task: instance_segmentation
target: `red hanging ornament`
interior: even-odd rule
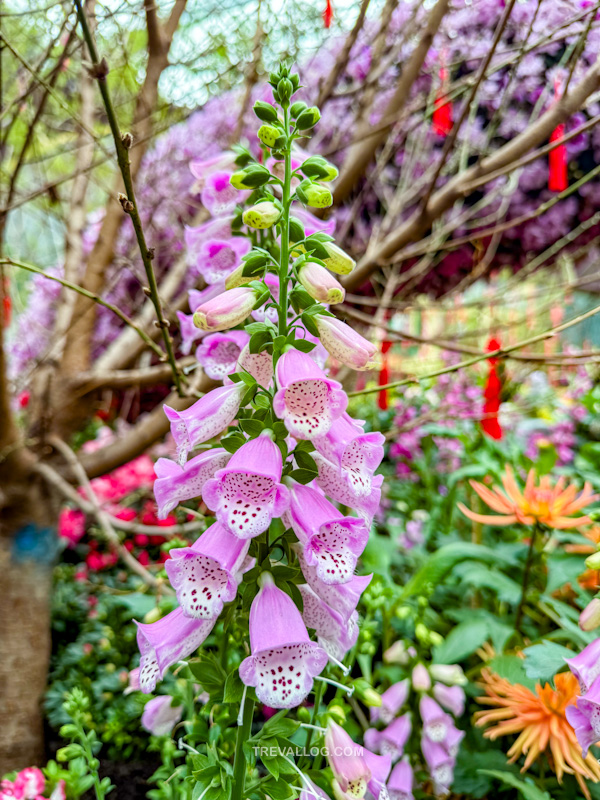
[[[562,192],[568,188],[568,163],[566,145],[560,144],[551,150],[548,155],[549,159],[549,174],[548,187],[550,191],[557,192]],[[562,122],[553,131],[550,137],[551,143],[561,139],[565,133],[565,126]],[[554,87],[555,91],[555,99],[560,98],[560,81],[556,78]]]
[[[378,385],[383,386],[389,383],[390,374],[387,354],[392,346],[392,342],[387,340],[382,342],[381,350],[382,356],[382,364],[378,378]],[[384,411],[389,409],[388,390],[384,389],[378,393],[378,405],[379,409]]]
[[[434,133],[445,138],[451,132],[453,125],[453,106],[452,102],[447,96],[446,91],[449,78],[449,73],[446,67],[442,66],[439,71],[440,85],[437,91],[432,118],[432,124]]]
[[[5,276],[2,278],[1,289],[2,300],[0,313],[3,328],[7,328],[10,324],[12,315],[12,302],[9,291],[9,284],[8,277]]]
[[[503,435],[502,429],[498,419],[498,414],[501,404],[502,382],[498,370],[498,357],[493,357],[488,360],[490,367],[484,390],[484,397],[483,414],[481,422],[481,428],[483,432],[491,438],[497,440],[502,439]],[[486,348],[489,352],[493,352],[502,348],[498,339],[491,337]]]
[[[333,6],[331,0],[326,0],[326,6],[322,14],[325,29],[330,29],[334,16]]]

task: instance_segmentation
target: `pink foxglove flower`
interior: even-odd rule
[[[242,350],[247,344],[250,336],[243,330],[233,330],[223,333],[216,333],[206,336],[196,351],[196,358],[207,376],[216,381],[223,381],[225,377],[235,372],[237,363]]]
[[[582,756],[586,759],[589,748],[600,741],[600,675],[587,687],[583,696],[577,696],[575,705],[568,705],[565,712],[567,720],[575,732],[578,742],[582,749]]]
[[[255,354],[250,353],[249,347],[247,344],[241,351],[235,371],[246,371],[256,380],[258,384],[264,388],[269,388],[272,382],[274,373],[272,355],[265,350]]]
[[[257,300],[257,293],[255,289],[244,286],[228,290],[200,305],[194,313],[194,324],[203,331],[216,332],[237,326],[245,320],[252,310]]]
[[[432,741],[424,735],[421,741],[421,749],[429,770],[434,786],[434,791],[436,795],[442,795],[448,792],[452,784],[454,772],[454,758],[450,756],[442,745]]]
[[[294,549],[297,555],[302,572],[308,584],[319,597],[330,607],[341,615],[345,622],[349,621],[355,611],[361,595],[369,585],[373,575],[361,576],[354,576],[345,584],[327,584],[319,578],[316,566],[307,564],[301,545],[294,545]]]
[[[189,165],[190,170],[192,174],[197,180],[195,187],[199,192],[202,189],[208,176],[216,172],[227,171],[234,171],[236,155],[231,151],[224,151],[211,158],[207,159],[192,159]]]
[[[251,655],[242,662],[239,669],[240,678],[248,686],[254,687],[259,701],[273,708],[291,708],[299,705],[312,690],[314,678],[322,672],[329,659],[324,649],[310,639],[301,615],[291,598],[276,586],[270,573],[262,573],[260,579],[261,587],[251,606],[249,627],[250,633]]]
[[[348,402],[347,396],[338,382],[328,379],[310,356],[295,349],[292,349],[282,355],[277,363],[276,376],[278,389],[273,401],[274,412],[283,420],[289,432],[296,438],[309,439],[326,434],[330,429],[334,420],[344,412]]]
[[[414,776],[413,775],[413,770],[408,760],[403,759],[392,770],[387,786],[390,800],[414,800],[413,789]]]
[[[329,354],[344,364],[356,370],[370,370],[376,367],[376,360],[377,348],[345,323],[334,317],[316,314],[313,318],[318,330],[321,342]]]
[[[36,767],[30,767],[22,770],[18,773],[14,781],[14,789],[15,797],[25,800],[34,800],[44,791],[45,785],[45,779],[41,770]]]
[[[419,709],[423,725],[423,730],[424,736],[432,742],[439,743],[444,742],[450,729],[454,727],[452,717],[444,712],[437,702],[427,695],[423,695],[420,700]]]
[[[428,691],[431,687],[431,678],[429,672],[423,663],[419,663],[414,666],[411,674],[412,686],[417,691]]]
[[[170,734],[174,726],[181,720],[183,713],[183,706],[173,706],[171,696],[167,695],[161,695],[153,698],[146,703],[141,719],[141,724],[144,729],[155,736],[165,736]]]
[[[333,788],[336,799],[345,800],[361,799],[366,795],[368,784],[372,776],[371,771],[365,758],[363,748],[355,743],[342,727],[330,719],[328,723],[325,739],[328,760],[334,776]]]
[[[332,236],[335,230],[336,224],[336,219],[332,216],[327,220],[323,220],[317,217],[299,204],[292,206],[291,214],[299,220],[304,227],[305,235],[309,236],[317,232],[322,232]]]
[[[304,787],[301,792],[299,800],[330,800],[329,796],[326,794],[309,779],[305,775],[303,781]]]
[[[212,284],[224,281],[242,263],[242,257],[250,251],[252,243],[245,237],[235,236],[225,240],[219,239],[210,239],[202,243],[199,249],[196,265],[198,272],[208,284]]]
[[[137,623],[137,642],[141,654],[140,663],[140,687],[142,692],[149,693],[153,691],[158,681],[162,679],[167,669],[174,663],[191,655],[205,640],[214,626],[216,618],[199,620],[186,617],[181,608],[177,608],[155,623]]]
[[[456,717],[460,717],[464,713],[465,705],[465,691],[459,686],[453,686],[449,687],[440,683],[434,683],[433,692],[435,698],[441,705],[452,713]]]
[[[369,496],[372,490],[374,473],[383,459],[385,438],[380,432],[364,433],[360,423],[344,413],[332,423],[330,430],[324,436],[314,439],[315,448],[329,461],[339,466],[340,474],[346,484],[349,491],[357,498],[364,498]]]
[[[348,475],[343,473],[338,464],[333,463],[318,452],[310,453],[317,464],[318,472],[316,482],[325,494],[337,502],[355,509],[360,516],[370,525],[374,516],[379,508],[381,497],[381,486],[383,482],[383,475],[377,475],[371,479],[371,492],[365,496],[358,495],[355,490],[352,481],[348,479]]]
[[[178,411],[166,405],[164,411],[171,424],[171,433],[176,443],[179,463],[185,462],[188,453],[193,447],[214,437],[225,429],[236,417],[246,388],[242,381],[219,387],[207,393],[186,410]]]
[[[233,187],[230,182],[231,173],[224,171],[218,171],[210,173],[205,180],[201,193],[201,202],[213,217],[220,217],[230,214],[234,211],[237,204],[243,200],[246,195]]]
[[[225,603],[230,602],[235,598],[238,584],[237,575],[248,553],[249,541],[245,541],[233,535],[217,522],[208,528],[191,547],[177,548],[170,551],[171,558],[166,562],[165,567],[170,581],[177,594],[177,599],[185,615],[198,619],[211,619],[219,616]]]
[[[453,726],[449,730],[446,738],[442,744],[450,756],[454,758],[457,756],[461,742],[465,735],[465,732]]]
[[[581,688],[582,693],[586,693],[596,679],[600,674],[600,638],[598,638],[584,648],[577,656],[565,660],[570,670],[578,680]]]
[[[212,239],[226,240],[232,236],[232,223],[234,219],[233,215],[211,219],[197,227],[190,227],[186,226],[184,232],[184,241],[187,254],[187,262],[191,267],[195,266],[200,248],[205,241]]]
[[[216,514],[218,521],[232,533],[242,539],[247,539],[257,536],[268,528],[272,519],[280,517],[287,509],[289,504],[289,493],[287,487],[281,484],[282,464],[282,455],[277,445],[267,436],[262,435],[257,438],[249,441],[233,454],[227,466],[216,473],[215,477],[205,484],[203,495],[204,501]]]
[[[303,608],[302,617],[307,627],[315,630],[320,645],[337,661],[341,661],[349,650],[353,647],[357,640],[359,631],[358,624],[358,613],[355,611],[346,622],[340,614],[327,605],[308,585],[304,584],[298,587],[302,595],[303,601]]]
[[[304,557],[308,565],[315,565],[318,577],[325,583],[332,584],[344,583],[352,579],[358,558],[362,553],[368,541],[369,531],[363,520],[353,517],[346,517],[322,495],[315,489],[295,483],[290,492],[290,505],[289,518],[294,531],[304,549]]]
[[[190,353],[194,343],[206,335],[206,331],[200,331],[194,324],[192,314],[186,314],[180,311],[176,312],[179,323],[179,329],[182,341],[180,348],[181,352],[186,356]]]
[[[385,729],[381,731],[371,728],[366,731],[364,737],[365,746],[377,753],[390,756],[392,763],[396,761],[402,756],[412,728],[410,715],[407,713],[392,721]]]
[[[407,678],[395,683],[381,694],[381,707],[370,707],[370,718],[372,723],[379,721],[387,725],[395,718],[408,698],[410,687],[410,680]]]
[[[154,492],[158,508],[158,519],[165,519],[178,504],[184,501],[201,497],[204,484],[208,479],[213,477],[216,471],[222,468],[228,463],[230,456],[223,448],[215,448],[206,451],[194,457],[181,466],[175,462],[165,458],[158,459],[155,465],[155,471],[157,478],[154,484]]]
[[[126,695],[140,690],[140,682],[139,675],[140,671],[139,667],[129,670],[128,677],[128,686],[124,689],[123,694]]]
[[[371,773],[371,777],[368,783],[368,790],[371,796],[376,800],[389,800],[387,788],[387,781],[391,768],[391,759],[389,755],[377,755],[373,753],[368,749],[364,747],[363,751],[365,760]]]
[[[271,273],[267,273],[263,279],[265,284],[270,291],[271,295],[263,305],[252,311],[252,316],[256,321],[263,322],[268,320],[277,325],[278,317],[278,310],[273,306],[267,308],[267,303],[278,303],[279,299],[279,280],[277,276]]]
[[[335,277],[323,267],[315,262],[307,261],[298,270],[298,279],[304,288],[312,298],[324,304],[330,305],[343,302],[345,297],[345,291],[343,287]]]
[[[591,631],[600,626],[600,598],[593,598],[579,616],[579,625],[582,630],[587,631]]]

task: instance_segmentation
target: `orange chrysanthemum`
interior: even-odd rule
[[[504,491],[497,487],[490,489],[477,481],[469,481],[472,487],[479,496],[497,515],[484,515],[473,512],[460,503],[457,505],[463,514],[474,521],[492,525],[506,525],[518,522],[527,525],[540,523],[554,529],[563,529],[572,528],[591,523],[591,519],[587,516],[574,517],[570,516],[599,498],[592,491],[590,484],[586,482],[581,493],[578,497],[575,484],[567,484],[562,476],[553,487],[548,475],[541,478],[537,487],[535,483],[535,472],[531,469],[528,474],[525,488],[522,492],[515,479],[511,468],[507,464],[502,480]]]
[[[521,684],[513,684],[486,668],[481,672],[486,695],[477,698],[477,702],[494,707],[475,713],[476,725],[481,726],[498,723],[484,732],[484,736],[493,740],[505,735],[520,734],[508,751],[509,763],[513,763],[524,754],[525,760],[521,772],[525,772],[541,754],[549,750],[547,761],[561,784],[564,774],[571,774],[575,776],[585,797],[589,800],[590,794],[584,779],[600,782],[600,765],[591,753],[584,759],[574,731],[566,719],[565,711],[580,692],[578,681],[569,671],[554,676],[555,690],[547,682],[544,687],[537,683],[535,693]]]

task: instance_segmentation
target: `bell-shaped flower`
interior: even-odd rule
[[[421,742],[421,750],[428,767],[434,786],[434,791],[436,795],[446,794],[449,790],[453,781],[455,760],[448,753],[442,745],[432,741],[428,737],[423,736]]]
[[[246,209],[243,214],[243,222],[249,227],[255,229],[266,229],[272,227],[279,219],[282,213],[281,208],[271,201],[262,201]]]
[[[600,626],[600,598],[593,598],[579,616],[579,626],[582,630],[590,632]]]
[[[406,645],[405,641],[401,640],[398,640],[383,652],[383,661],[387,664],[397,664],[405,666],[416,656],[416,651],[414,647]]]
[[[348,325],[335,317],[316,314],[313,318],[319,333],[321,342],[330,355],[349,367],[358,371],[374,369],[377,365],[377,348]]]
[[[208,331],[203,331],[196,327],[193,320],[193,314],[186,314],[180,311],[176,312],[180,325],[180,333],[182,341],[180,348],[182,353],[186,355],[190,353],[194,342],[208,335]],[[201,304],[217,296],[223,292],[225,287],[223,283],[217,283],[208,286],[202,291],[191,289],[188,294],[189,298],[189,306],[193,313]]]
[[[327,270],[319,264],[315,262],[307,261],[298,268],[298,278],[303,287],[312,298],[324,304],[331,305],[343,302],[345,298],[345,290],[336,278]]]
[[[266,571],[260,577],[261,588],[251,604],[249,626],[251,655],[242,662],[239,669],[240,678],[246,685],[254,687],[259,701],[272,708],[292,708],[303,702],[312,689],[314,678],[322,672],[328,661],[327,653],[320,645],[311,641],[299,611],[291,598],[275,585],[272,575]]]
[[[179,463],[183,463],[187,457],[187,453],[194,447],[214,437],[225,429],[236,418],[246,387],[243,381],[222,386],[208,392],[186,410],[178,411],[166,405],[164,407],[165,413],[170,422],[171,433],[176,443]]]
[[[340,474],[348,489],[357,499],[369,496],[372,490],[374,472],[379,466],[383,458],[385,437],[379,432],[365,433],[359,422],[352,419],[348,414],[344,413],[332,423],[330,430],[324,436],[314,439],[315,448],[329,461],[339,466]]]
[[[589,748],[600,741],[600,675],[587,689],[585,695],[576,697],[576,704],[568,705],[565,712],[567,720],[575,732],[578,742],[582,749],[582,755],[585,760],[587,756]]]
[[[335,796],[344,800],[362,800],[367,793],[372,774],[365,757],[363,748],[355,743],[342,727],[330,719],[325,736],[325,744],[328,761],[334,776],[333,788]]]
[[[372,723],[379,721],[387,725],[396,717],[407,700],[409,695],[410,687],[410,680],[406,678],[395,683],[381,694],[381,707],[370,707],[370,718]]]
[[[225,330],[241,324],[251,312],[258,298],[256,290],[250,287],[244,286],[228,290],[198,307],[194,314],[194,324],[203,331],[214,332]]]
[[[295,349],[290,349],[279,358],[276,368],[276,378],[278,390],[274,396],[273,407],[277,416],[283,420],[289,432],[297,439],[310,439],[327,434],[334,420],[344,412],[348,402],[347,396],[339,383],[329,379],[310,356]]]
[[[206,481],[214,476],[215,472],[225,466],[231,455],[221,448],[214,448],[199,454],[188,461],[182,466],[167,458],[159,458],[155,464],[154,468],[157,479],[154,484],[154,492],[158,508],[158,519],[165,519],[172,510],[181,502],[201,496],[203,487]]]
[[[448,732],[446,738],[442,744],[450,756],[454,758],[457,756],[461,742],[466,733],[453,725]]]
[[[158,681],[162,679],[167,669],[174,663],[191,655],[205,640],[212,630],[217,618],[200,620],[186,617],[181,608],[177,608],[155,623],[137,623],[137,642],[141,654],[140,663],[140,687],[142,692],[149,693],[153,691]]]
[[[226,171],[215,171],[208,175],[205,180],[204,185],[201,191],[201,202],[213,217],[221,217],[232,213],[235,209],[237,204],[243,201],[247,194],[240,191],[230,184],[231,173]]]
[[[165,736],[170,734],[174,726],[181,720],[183,713],[183,706],[172,706],[172,699],[170,695],[160,695],[148,701],[145,706],[141,719],[141,724],[144,729],[155,736]]]
[[[454,727],[452,717],[443,711],[436,701],[427,695],[423,695],[420,700],[419,709],[423,725],[423,734],[432,742],[439,743],[444,742],[450,729]]]
[[[356,262],[349,255],[333,242],[326,242],[321,243],[327,252],[327,257],[322,259],[328,270],[337,274],[346,275],[350,274],[356,265]]]
[[[187,262],[191,267],[195,266],[199,251],[199,249],[204,242],[210,239],[215,239],[226,240],[232,236],[232,224],[234,215],[211,219],[199,226],[195,227],[186,227],[184,231],[184,241],[187,253]]]
[[[413,770],[410,763],[407,759],[402,759],[392,770],[387,785],[389,796],[389,800],[414,800],[413,790],[414,780]]]
[[[355,645],[359,634],[358,621],[358,614],[355,610],[347,621],[336,611],[329,606],[312,590],[307,583],[298,587],[302,595],[303,601],[303,608],[302,617],[307,627],[315,630],[319,643],[334,660],[341,661],[349,650]]]
[[[264,322],[268,320],[274,324],[278,323],[278,309],[272,305],[267,309],[267,303],[279,303],[279,280],[277,276],[268,272],[264,277],[263,282],[269,290],[271,295],[264,304],[252,311],[252,318],[259,322]]]
[[[570,670],[578,680],[581,688],[582,694],[585,694],[595,680],[600,674],[600,638],[598,638],[584,648],[577,656],[565,660]]]
[[[216,381],[223,381],[225,377],[231,374],[235,371],[241,351],[247,344],[249,340],[249,334],[242,330],[234,330],[223,333],[217,333],[206,336],[196,351],[196,358],[207,376]]]
[[[433,689],[433,694],[435,698],[444,708],[448,710],[456,717],[462,716],[465,708],[465,693],[462,687],[456,685],[449,687],[441,683],[435,683]]]
[[[190,170],[192,174],[198,181],[193,188],[200,192],[204,185],[208,176],[216,172],[229,171],[234,169],[236,156],[233,151],[224,151],[208,159],[192,159],[189,165]]]
[[[304,775],[303,784],[303,788],[300,794],[299,800],[330,800],[329,796],[326,794],[308,778]]]
[[[208,507],[215,512],[218,521],[232,533],[242,539],[247,539],[257,536],[268,528],[272,519],[280,517],[289,507],[289,493],[287,487],[281,484],[282,462],[281,452],[276,444],[268,436],[262,435],[257,438],[249,441],[233,454],[226,468],[220,470],[204,485],[203,498]]]
[[[224,281],[242,263],[242,257],[251,250],[251,242],[245,237],[234,236],[225,240],[217,239],[211,239],[203,242],[199,249],[198,258],[196,264],[197,270],[208,284],[212,284]]]
[[[377,753],[390,756],[392,763],[396,761],[403,755],[405,746],[410,736],[412,726],[410,714],[406,713],[392,721],[386,728],[381,731],[371,728],[366,731],[364,737],[365,746]]]
[[[387,782],[391,767],[391,757],[388,755],[377,755],[373,753],[365,747],[363,750],[364,757],[372,776],[368,782],[368,790],[371,796],[376,800],[389,800],[387,788]]]
[[[171,558],[164,564],[171,584],[176,591],[177,599],[185,615],[197,619],[209,619],[219,616],[223,609],[223,605],[234,600],[237,591],[239,572],[248,553],[249,543],[233,535],[217,522],[208,528],[191,547],[177,548],[170,551]]]
[[[341,504],[355,509],[370,527],[372,520],[380,505],[383,476],[378,474],[371,479],[371,489],[369,494],[365,496],[358,495],[355,490],[353,481],[348,480],[347,475],[343,474],[338,464],[333,463],[318,452],[310,453],[317,464],[318,472],[316,482],[323,492],[332,499]]]
[[[362,553],[368,541],[369,531],[363,520],[353,517],[346,517],[321,494],[311,487],[295,484],[290,491],[290,505],[289,518],[294,531],[304,549],[304,556],[308,565],[315,565],[318,577],[325,583],[330,584],[344,583],[352,579],[358,558]]]
[[[307,237],[317,232],[323,232],[332,237],[335,230],[336,222],[333,216],[326,220],[320,219],[299,204],[292,206],[291,214],[299,220],[303,227]]]
[[[354,576],[347,582],[343,584],[327,584],[319,578],[316,565],[308,565],[301,545],[294,545],[294,550],[297,555],[302,572],[308,584],[319,597],[331,608],[339,613],[344,621],[348,622],[354,614],[361,595],[367,588],[373,576],[372,574],[364,576]]]
[[[268,351],[264,350],[256,354],[251,354],[248,344],[242,350],[239,356],[235,371],[246,371],[256,380],[258,384],[264,388],[269,388],[272,382],[274,373],[272,356]]]
[[[411,678],[413,689],[421,692],[430,690],[431,686],[431,678],[429,672],[423,663],[417,663],[412,670]]]
[[[468,680],[465,675],[463,669],[457,664],[445,665],[447,664],[431,664],[429,668],[429,672],[432,678],[437,681],[440,681],[448,685],[458,685],[463,686],[467,684]]]

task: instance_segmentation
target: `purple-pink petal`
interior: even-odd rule
[[[165,458],[158,459],[154,467],[157,478],[154,484],[154,492],[158,507],[158,519],[165,519],[172,510],[176,508],[179,503],[194,498],[200,497],[206,480],[213,477],[216,471],[224,467],[231,456],[222,448],[216,448],[204,452],[191,459],[181,466],[175,462]]]

